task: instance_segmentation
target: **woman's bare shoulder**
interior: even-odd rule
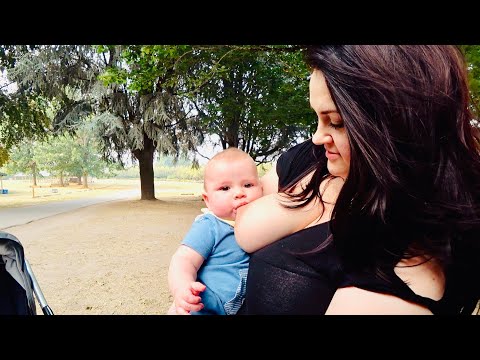
[[[393,295],[374,292],[354,287],[347,287],[336,290],[326,314],[379,314],[398,315],[407,314],[412,315],[433,314],[430,310],[424,306],[405,300]],[[445,277],[442,267],[433,259],[427,259],[423,257],[416,257],[414,258],[400,261],[397,265],[394,270],[398,277],[408,285],[412,291],[418,295],[435,300],[440,300],[443,296],[445,288]]]
[[[443,296],[445,289],[445,276],[443,268],[440,265],[435,259],[423,257],[417,257],[410,259],[404,259],[398,263],[394,270],[398,277],[406,283],[412,290],[415,294],[435,300],[440,300]]]
[[[423,306],[407,301],[392,295],[374,292],[354,287],[345,287],[337,290],[334,295],[325,315],[432,315],[431,311]]]

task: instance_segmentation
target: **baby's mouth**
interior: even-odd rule
[[[243,202],[241,203],[234,208],[236,210],[241,207],[248,204],[248,202]]]

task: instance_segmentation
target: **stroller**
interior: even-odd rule
[[[11,234],[4,232],[0,232],[0,315],[36,315],[36,309],[34,295],[38,302],[44,315],[53,315],[53,312],[47,303],[30,266],[24,255],[24,250],[19,240]]]

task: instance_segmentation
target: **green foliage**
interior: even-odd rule
[[[192,151],[202,140],[202,134],[196,125],[196,117],[189,114],[184,101],[177,94],[180,74],[175,71],[176,62],[192,47],[179,45],[126,45],[124,46],[107,46],[97,47],[98,51],[108,54],[110,59],[99,78],[108,89],[100,100],[99,107],[103,111],[95,117],[96,126],[95,131],[99,136],[101,149],[106,158],[123,163],[124,155],[129,152],[134,160],[152,159],[150,152],[178,157]]]
[[[200,113],[204,130],[208,133],[219,135],[222,147],[233,146],[238,147],[247,152],[258,162],[268,162],[286,148],[294,144],[298,137],[308,137],[316,123],[308,103],[308,72],[299,52],[290,52],[288,46],[284,46],[285,52],[275,51],[280,49],[273,47],[259,50],[246,46],[233,49],[226,47],[221,47],[207,54],[212,63],[200,63],[192,67],[192,77],[197,77],[197,72],[201,74],[221,62],[222,70],[215,73],[208,82],[190,96]]]
[[[23,172],[31,174],[34,170],[38,176],[39,170],[45,170],[57,176],[65,175],[80,176],[87,174],[91,176],[101,177],[105,175],[111,176],[115,168],[111,165],[103,161],[95,146],[85,129],[82,137],[78,135],[74,136],[67,133],[57,136],[51,135],[42,142],[24,142],[19,145],[12,148],[10,159],[6,166],[9,173]],[[80,130],[78,134],[83,134]]]
[[[11,148],[9,152],[9,160],[5,166],[6,172],[10,174],[14,174],[19,172],[31,174],[35,173],[35,175],[38,175],[38,168],[34,165],[36,165],[36,160],[34,148],[34,142],[29,140],[24,140],[19,144]]]
[[[9,154],[7,150],[4,148],[0,146],[0,167],[1,167],[8,162],[9,158]]]
[[[98,46],[80,45],[41,45],[33,51],[28,51],[14,61],[10,61],[9,78],[17,82],[18,88],[17,95],[24,100],[26,94],[36,97],[45,98],[55,104],[56,108],[52,123],[54,131],[60,134],[65,131],[74,134],[85,120],[95,113],[95,124],[89,136],[98,138],[105,159],[122,163],[125,154],[129,153],[139,161],[150,163],[154,152],[177,155],[193,150],[202,134],[192,126],[196,118],[187,116],[182,102],[175,94],[176,80],[174,73],[175,62],[188,46],[178,46],[102,45]],[[0,141],[9,145],[18,139],[8,140],[18,131],[14,130]],[[2,121],[0,131],[10,129],[6,122]],[[150,178],[141,183],[146,185]]]
[[[96,49],[101,53],[112,53],[116,55],[120,61],[108,65],[106,69],[99,77],[105,85],[115,84],[118,85],[126,85],[126,89],[130,91],[142,93],[149,93],[167,88],[174,89],[178,81],[176,65],[178,60],[188,53],[192,52],[192,46],[188,45],[127,45],[125,46],[100,46]]]
[[[257,170],[259,175],[259,177],[262,177],[264,175],[272,168],[273,164],[274,163],[268,162],[270,163],[263,163],[257,166]]]
[[[470,90],[470,98],[473,112],[478,119],[480,115],[480,45],[462,45],[460,47],[464,53],[468,66],[468,75]]]
[[[89,136],[97,139],[104,159],[122,163],[127,153],[148,168],[156,153],[178,157],[193,151],[201,143],[206,133],[219,135],[223,146],[239,146],[259,161],[265,161],[293,143],[297,137],[307,135],[313,122],[307,101],[306,70],[296,47],[290,46],[254,46],[134,45],[66,45],[46,46],[42,45],[11,61],[5,57],[5,62],[12,66],[9,77],[18,83],[18,96],[23,99],[48,99],[50,107],[34,107],[38,112],[37,120],[48,111],[53,111],[52,127],[59,135],[66,131],[72,134],[78,132],[81,124],[95,115]],[[81,157],[86,155],[72,151],[70,156]],[[142,181],[142,187],[152,180]],[[43,122],[44,129],[51,124]]]
[[[70,163],[73,156],[73,150],[74,150],[72,138],[67,135],[62,135],[57,137],[49,137],[46,141],[36,144],[35,149],[35,159],[39,168],[58,176],[62,176],[67,173],[70,167]]]
[[[21,56],[38,48],[38,46],[34,45],[0,45],[0,73],[7,69],[13,68]]]
[[[41,97],[26,95],[8,94],[0,93],[0,142],[4,147],[8,149],[26,139],[42,139],[46,134],[50,125],[50,120],[46,114],[47,104]]]
[[[112,83],[123,85],[127,82],[128,75],[127,71],[123,69],[113,68],[107,68],[103,74],[99,75],[100,76],[98,78],[102,81],[105,86],[107,86]]]
[[[85,121],[77,128],[75,137],[71,137],[72,146],[72,153],[68,169],[69,173],[79,176],[87,174],[91,176],[100,177],[107,174],[109,175],[113,174],[115,167],[103,160],[99,150],[98,142],[96,138],[91,136],[95,124],[92,119],[90,119]]]

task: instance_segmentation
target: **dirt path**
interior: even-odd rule
[[[167,284],[167,271],[170,258],[204,203],[198,196],[177,196],[155,201],[129,200],[95,205],[36,221],[29,224],[9,228],[7,231],[18,237],[25,249],[26,257],[29,261],[47,301],[55,314],[165,314],[171,300]],[[41,310],[37,306],[37,312],[41,315]]]

